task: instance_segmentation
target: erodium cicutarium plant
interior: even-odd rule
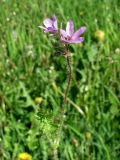
[[[55,44],[55,49],[57,50],[56,52],[61,55],[62,53],[66,59],[67,64],[69,73],[68,82],[68,83],[65,94],[64,101],[64,106],[67,102],[68,93],[69,91],[72,78],[72,70],[70,60],[70,55],[69,48],[70,44],[77,43],[75,44],[80,43],[82,43],[84,41],[84,37],[81,35],[86,31],[86,27],[80,27],[75,33],[74,30],[74,24],[72,20],[68,21],[66,26],[66,30],[59,28],[58,29],[57,17],[55,16],[52,17],[54,18],[46,18],[43,22],[44,26],[38,26],[43,29],[45,33],[50,33],[52,34],[54,39],[59,43],[56,44],[59,44],[59,48],[58,46],[57,48]]]
[[[63,55],[66,59],[67,64],[68,68],[69,75],[68,78],[68,82],[67,87],[65,93],[63,105],[64,108],[62,109],[61,116],[60,120],[59,127],[56,138],[55,137],[54,142],[51,143],[53,149],[54,159],[57,160],[58,158],[58,153],[57,149],[59,145],[60,141],[61,138],[60,138],[62,134],[61,134],[64,124],[64,116],[66,111],[65,106],[67,102],[67,99],[69,91],[72,78],[72,69],[70,59],[70,54],[69,50],[70,44],[76,43],[81,43],[84,41],[84,37],[81,35],[86,31],[86,27],[80,27],[75,33],[74,30],[74,24],[71,20],[67,22],[66,28],[65,30],[61,28],[58,27],[57,18],[56,16],[53,16],[53,18],[46,18],[43,22],[43,26],[39,26],[46,34],[48,33],[51,35],[53,44],[55,51],[58,55]]]

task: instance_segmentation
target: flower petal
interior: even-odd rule
[[[72,36],[74,32],[74,25],[73,21],[68,21],[67,24],[66,28],[66,32],[68,36]]]
[[[52,27],[53,21],[51,19],[47,18],[43,21],[43,25],[44,24],[46,28],[51,27]]]
[[[79,37],[78,39],[72,40],[74,39],[70,40],[70,43],[82,43],[84,41],[84,37]]]
[[[53,17],[53,21],[56,21],[57,19],[58,18],[54,15]]]
[[[81,27],[73,34],[72,39],[74,39],[74,40],[80,37],[80,35],[86,31],[86,27]]]
[[[57,29],[58,29],[57,21],[57,17],[55,15],[53,18],[53,24],[56,30]]]
[[[65,43],[71,44],[74,43],[82,43],[84,41],[84,37],[80,37],[79,39],[73,40],[68,40],[63,37],[61,37],[61,40]]]
[[[70,41],[71,40],[68,40],[63,37],[61,37],[61,39],[64,43],[68,43],[69,45]]]
[[[67,34],[65,30],[61,29],[60,30],[60,35],[65,38],[66,36],[67,38]]]
[[[51,27],[47,27],[49,28],[45,28],[44,32],[46,33],[50,32],[55,33],[57,32],[57,30]]]

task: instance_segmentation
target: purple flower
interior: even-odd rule
[[[69,21],[67,22],[66,31],[62,29],[60,29],[61,39],[63,42],[68,43],[80,43],[84,41],[84,37],[80,37],[82,36],[80,35],[86,31],[86,27],[80,27],[75,33],[74,30],[74,23],[71,21]]]
[[[56,33],[58,31],[57,20],[56,16],[52,16],[54,17],[50,19],[51,18],[46,18],[43,22],[44,26],[38,26],[43,29],[45,30],[43,31],[47,33],[48,32]]]

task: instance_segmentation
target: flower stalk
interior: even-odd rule
[[[72,69],[71,65],[70,60],[69,50],[67,48],[65,55],[68,68],[68,83],[65,93],[64,102],[64,106],[67,102],[67,99],[70,87],[72,78]]]

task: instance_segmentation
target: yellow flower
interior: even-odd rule
[[[35,100],[36,105],[37,104],[41,104],[41,103],[43,100],[43,98],[41,97],[36,97]]]
[[[99,30],[95,32],[95,36],[98,40],[103,41],[105,38],[105,32],[101,30]]]
[[[19,155],[19,160],[32,160],[32,156],[29,154],[25,152],[21,153]]]

